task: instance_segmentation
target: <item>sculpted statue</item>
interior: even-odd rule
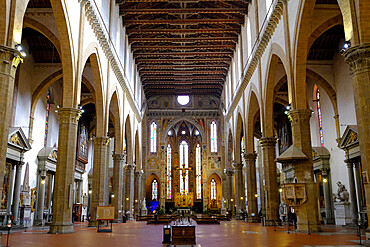
[[[338,188],[336,193],[333,194],[334,198],[334,201],[344,202],[348,202],[349,198],[349,193],[343,184],[339,181],[337,183]]]
[[[142,210],[146,210],[147,209],[146,206],[146,200],[144,196],[144,199],[142,201]]]

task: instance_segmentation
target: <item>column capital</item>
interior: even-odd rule
[[[234,172],[233,168],[230,167],[225,169],[225,173],[227,176],[231,176],[235,173]]]
[[[239,163],[233,162],[233,165],[234,171],[241,170],[243,166],[243,164]]]
[[[135,164],[127,164],[126,166],[126,170],[130,171],[134,171],[134,170],[136,166]]]
[[[256,160],[257,156],[257,154],[255,153],[244,153],[243,155],[244,159],[248,162],[252,162],[250,161],[254,162]]]
[[[344,56],[344,59],[348,64],[353,75],[355,74],[362,73],[362,72],[370,70],[370,43],[363,43],[365,44],[356,45],[347,49],[342,55]]]
[[[137,176],[142,176],[144,172],[142,171],[144,170],[139,170],[141,171],[136,171],[133,173]]]
[[[80,117],[81,117],[82,111],[82,110],[74,108],[65,108],[61,107],[63,108],[58,108],[58,110],[59,122],[62,124],[68,124],[72,123],[73,124],[77,124]]]
[[[312,110],[308,109],[291,109],[288,113],[288,115],[289,121],[293,124],[291,125],[298,124],[301,122],[309,122],[310,119],[312,114]]]
[[[94,146],[99,147],[108,146],[109,142],[110,139],[107,137],[94,137],[93,140]]]
[[[125,153],[123,154],[119,154],[116,153],[112,154],[112,156],[114,161],[121,161],[125,162],[126,158],[126,154]]]
[[[270,146],[275,147],[276,145],[277,138],[275,137],[264,137],[260,138],[260,143],[262,147],[265,147]]]
[[[1,45],[0,46],[0,57],[1,63],[0,70],[0,74],[3,74],[11,76],[14,80],[15,76],[16,70],[20,62],[23,62],[23,57],[19,51],[13,48],[7,46]]]

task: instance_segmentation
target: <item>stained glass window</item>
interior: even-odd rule
[[[197,199],[201,199],[202,190],[201,187],[201,148],[199,144],[197,144],[196,151],[196,193]]]
[[[323,132],[322,125],[322,115],[321,108],[320,95],[319,88],[317,88],[316,93],[317,110],[318,116],[319,131],[320,139],[320,143],[322,147],[324,144]]]
[[[151,123],[150,140],[150,152],[156,152],[156,147],[157,131],[157,124],[154,122]]]
[[[123,138],[123,149],[125,153],[126,151],[126,138]]]
[[[241,141],[241,153],[244,153],[245,151],[244,137],[245,136],[242,136]]]
[[[217,193],[216,186],[216,182],[214,178],[212,178],[210,185],[211,196],[211,200],[216,200],[216,191]]]
[[[158,183],[156,179],[154,179],[152,183],[152,200],[157,200],[158,198]]]
[[[171,199],[171,167],[172,169],[171,164],[171,149],[170,145],[168,145],[167,150],[167,199]]]
[[[180,144],[180,193],[187,193],[189,192],[188,187],[188,171],[187,169],[183,175],[183,171],[181,169],[185,167],[186,170],[188,167],[188,145],[186,141],[182,141]],[[184,182],[184,178],[185,180],[185,185]]]
[[[49,119],[50,109],[50,91],[48,91],[46,99],[47,99],[46,106],[46,115],[45,128],[44,145],[45,147],[47,144],[48,128]]]
[[[217,152],[217,125],[215,121],[212,121],[211,124],[211,152]]]

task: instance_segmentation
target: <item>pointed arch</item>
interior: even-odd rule
[[[140,147],[139,136],[139,132],[140,131],[136,130],[135,135],[135,160],[136,168],[137,170],[141,170],[142,168],[141,156]]]
[[[91,43],[87,48],[84,53],[83,58],[81,63],[86,65],[87,59],[89,59],[91,64],[91,68],[93,73],[93,87],[95,90],[95,98],[96,118],[97,122],[96,131],[96,136],[105,136],[108,130],[109,112],[105,107],[105,96],[101,71],[101,67],[100,60],[98,53],[98,47],[96,43]],[[80,101],[80,97],[78,95],[78,102]],[[78,92],[80,93],[80,86]]]
[[[270,62],[266,76],[266,78],[264,99],[265,99],[263,110],[264,109],[263,113],[262,126],[263,135],[267,137],[273,136],[274,132],[273,117],[274,92],[275,86],[275,79],[278,65],[279,61],[282,61],[280,57],[274,53],[272,53],[270,58]],[[284,65],[285,74],[287,74]],[[288,92],[289,90],[289,85],[288,87]]]
[[[241,164],[241,144],[240,146],[242,135],[244,132],[244,125],[242,116],[240,112],[238,112],[237,119],[236,127],[235,132],[235,139],[236,141],[234,150],[235,154],[234,153],[235,161],[237,164]]]
[[[260,111],[260,104],[259,104],[257,96],[254,90],[250,90],[248,106],[247,113],[247,120],[245,137],[246,147],[246,153],[253,153],[254,151],[254,129],[256,118],[256,113],[257,115]]]
[[[78,88],[80,87],[79,82],[75,80],[76,71],[75,70],[75,60],[73,54],[73,41],[71,32],[70,27],[70,21],[67,13],[65,0],[50,0],[55,19],[59,37],[60,37],[60,42],[61,60],[63,72],[63,107],[67,107],[76,108],[78,104],[79,92]]]
[[[119,154],[123,152],[122,137],[122,129],[121,110],[117,90],[115,90],[112,95],[109,106],[109,109],[112,114],[114,127],[114,133],[115,143],[114,148],[115,152]]]
[[[133,164],[133,154],[132,145],[131,128],[131,122],[130,115],[127,115],[127,117],[125,123],[125,134],[124,136],[126,145],[127,163],[128,164]]]
[[[204,126],[200,126],[195,120],[187,117],[178,117],[170,122],[164,130],[162,130],[161,137],[161,142],[159,143],[166,143],[166,139],[168,131],[175,126],[178,122],[182,121],[186,121],[190,123],[196,127],[199,130],[202,137],[202,140],[204,140],[205,136],[206,136],[204,130]]]
[[[26,16],[24,18],[24,23],[23,28],[27,28],[27,27],[35,30],[43,35],[53,44],[59,55],[60,58],[61,56],[61,49],[59,40],[57,36],[47,27],[41,23],[34,19],[33,19]]]

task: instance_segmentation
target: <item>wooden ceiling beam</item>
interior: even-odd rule
[[[154,64],[173,63],[177,64],[204,63],[208,63],[206,62],[212,63],[216,62],[218,63],[223,62],[228,64],[231,62],[231,58],[213,58],[191,59],[181,59],[183,58],[175,59],[168,59],[164,60],[152,59],[138,58],[140,59],[135,59],[136,64]]]
[[[197,70],[191,71],[173,70],[168,71],[158,70],[149,70],[147,71],[141,71],[140,74],[143,75],[149,74],[153,75],[162,74],[177,74],[175,75],[181,74],[185,75],[188,74],[192,75],[203,74],[222,74],[226,75],[225,71],[215,70]]]
[[[221,52],[167,52],[159,53],[161,52],[151,53],[135,53],[133,54],[134,58],[141,57],[152,57],[171,56],[178,56],[182,57],[197,56],[210,56],[214,57],[225,56],[232,56],[234,52],[230,51],[223,51]]]
[[[153,8],[144,9],[140,8],[136,9],[128,9],[121,6],[120,7],[120,15],[122,16],[136,14],[134,15],[140,14],[138,15],[157,14],[204,14],[202,13],[213,14],[217,13],[226,14],[241,14],[246,15],[247,13],[247,8],[233,8],[235,7],[229,8],[175,8],[151,9]]]
[[[189,70],[194,68],[201,69],[201,68],[208,69],[221,69],[228,70],[229,66],[223,65],[193,65],[189,66],[183,65],[178,65],[174,64],[172,65],[143,65],[138,67],[138,70],[141,71],[151,70],[160,69],[172,69],[176,70],[177,69],[179,70],[184,69]]]
[[[230,19],[165,19],[167,20],[150,19],[146,20],[142,19],[138,20],[134,19],[130,20],[131,19],[125,19],[124,21],[124,25],[126,26],[135,25],[152,24],[159,25],[163,24],[170,25],[187,25],[208,24],[228,24],[232,23],[237,24],[243,24],[244,22],[244,18],[232,18]]]
[[[162,34],[166,33],[175,34],[190,34],[209,33],[238,33],[240,32],[240,28],[217,28],[197,29],[134,29],[128,28],[126,32],[127,35],[138,34]]]
[[[175,46],[159,45],[158,46],[152,45],[151,46],[145,45],[132,45],[131,48],[132,52],[134,50],[153,50],[151,49],[159,50],[172,49],[176,50],[193,49],[219,49],[217,50],[224,49],[235,49],[235,45],[209,45],[189,46],[183,46],[179,45]]]
[[[224,84],[223,81],[219,80],[220,81],[215,80],[210,82],[210,81],[199,80],[181,81],[173,81],[175,80],[168,81],[164,81],[158,80],[160,81],[145,81],[147,82],[143,83],[143,87],[148,85],[163,84],[168,84],[172,85],[177,84],[203,84],[222,85]]]
[[[225,78],[225,76],[221,75],[203,76],[165,76],[147,75],[141,75],[142,81],[143,81],[147,79],[151,79],[166,80],[189,80],[193,79],[206,80],[224,80]]]
[[[129,41],[131,43],[136,43],[140,42],[144,43],[167,42],[176,43],[174,42],[184,43],[188,43],[205,42],[209,43],[210,42],[232,42],[236,43],[238,40],[238,36],[236,35],[233,37],[226,37],[222,36],[216,37],[199,37],[193,38],[195,37],[181,38],[130,38]]]
[[[208,2],[234,2],[249,3],[252,1],[250,0],[116,0],[117,5],[118,4],[131,3],[140,3],[147,2],[151,3],[158,2],[179,3],[189,3]]]

